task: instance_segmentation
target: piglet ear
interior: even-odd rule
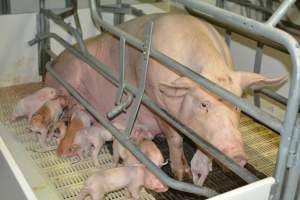
[[[240,86],[242,90],[250,89],[254,90],[258,90],[264,87],[275,86],[277,86],[281,84],[287,80],[287,76],[283,76],[276,78],[269,78],[259,74],[248,72],[234,72],[233,77]]]
[[[162,83],[164,82],[159,83],[159,89],[161,93],[169,97],[181,97],[185,95],[189,90],[192,86],[192,81],[185,77],[181,77],[170,83]]]

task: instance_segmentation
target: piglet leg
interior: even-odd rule
[[[193,157],[191,161],[191,168],[193,179],[193,183],[197,185],[202,186],[206,178],[210,171],[212,171],[212,161],[203,153],[199,150],[197,150]]]
[[[98,161],[98,155],[104,143],[104,141],[100,140],[102,141],[96,141],[98,142],[94,143],[94,149],[92,153],[92,158],[96,167],[98,167],[100,165]]]

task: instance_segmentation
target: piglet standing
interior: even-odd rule
[[[91,195],[92,200],[103,200],[106,193],[118,190],[126,187],[128,190],[131,197],[135,200],[139,199],[139,193],[143,186],[149,189],[151,189],[157,192],[164,192],[168,190],[168,187],[164,186],[156,177],[151,174],[153,176],[148,176],[149,172],[146,171],[144,166],[140,165],[134,166],[128,166],[109,169],[97,172],[88,178],[85,183],[83,188],[78,196],[77,200],[83,200],[87,195]]]
[[[50,87],[46,87],[37,91],[32,94],[25,97],[18,102],[15,108],[9,121],[9,122],[13,122],[17,120],[17,118],[25,116],[30,120],[31,120],[33,114],[35,113],[48,101],[55,98],[57,93],[55,89]]]
[[[80,157],[82,159],[88,155],[89,150],[92,145],[94,148],[92,152],[92,158],[94,162],[95,166],[99,166],[98,158],[97,158],[100,151],[105,142],[112,141],[113,137],[109,131],[99,124],[97,124],[90,127],[84,128],[78,131],[75,137],[73,145],[73,149],[77,149]],[[113,124],[118,128],[122,126],[118,124]]]
[[[77,152],[77,148],[75,150],[73,145],[76,134],[79,130],[83,128],[89,127],[93,124],[92,123],[94,120],[90,114],[82,108],[80,107],[76,107],[73,111],[70,122],[65,135],[61,140],[58,146],[57,151],[58,156],[65,157],[75,156]]]
[[[67,106],[67,102],[64,97],[59,97],[57,98],[49,101],[44,104],[32,117],[30,121],[30,130],[38,134],[39,141],[43,148],[46,148],[46,141],[49,127],[54,123],[58,121],[59,117],[63,111],[63,109]]]

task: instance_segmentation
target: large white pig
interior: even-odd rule
[[[236,95],[240,97],[246,88],[255,89],[280,83],[284,78],[268,78],[258,74],[234,71],[234,66],[229,49],[220,34],[208,23],[191,16],[183,14],[158,14],[140,17],[119,26],[126,32],[142,39],[145,25],[150,21],[154,21],[154,28],[152,36],[152,47],[158,50],[191,69]],[[246,157],[240,132],[238,128],[240,110],[226,101],[187,78],[176,73],[152,58],[149,63],[145,93],[163,108],[206,140],[223,152],[242,167],[246,162]],[[105,114],[113,109],[116,92],[116,87],[84,63],[65,50],[56,61],[55,70],[77,89],[86,98],[93,104],[100,113]],[[163,132],[166,137],[170,151],[171,168],[177,178],[181,181],[185,175],[191,176],[191,172],[183,152],[182,137],[178,132],[162,119],[153,115],[146,107],[142,105],[136,123],[146,125],[158,133]],[[108,33],[87,40],[86,44],[89,52],[103,63],[109,66],[118,77],[119,65],[119,40]],[[127,45],[125,64],[125,79],[133,85],[137,85],[142,60],[142,53]],[[46,78],[46,84],[56,88],[62,88],[49,74]],[[128,118],[123,113],[119,118]]]

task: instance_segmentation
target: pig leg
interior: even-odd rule
[[[183,140],[181,136],[169,125],[165,122],[161,120],[158,120],[160,127],[162,131],[166,136],[169,148],[171,165],[172,172],[176,175],[175,176],[178,180],[182,180],[185,176],[188,178],[192,178],[192,175],[187,161],[183,151]]]
[[[88,189],[86,189],[85,187],[83,188],[82,189],[78,195],[76,199],[77,200],[84,200],[85,198],[89,193]]]
[[[191,169],[193,177],[193,183],[197,185],[202,186],[206,178],[210,171],[212,171],[212,161],[204,154],[199,150],[197,150],[193,157],[191,161]]]
[[[136,184],[131,184],[129,185],[128,186],[128,190],[132,198],[132,199],[137,200],[140,198],[140,193],[139,195],[141,188],[141,186],[136,186]]]
[[[113,142],[113,166],[116,167],[118,166],[120,158],[120,156],[118,152],[118,147],[117,142],[115,139]]]
[[[92,158],[96,167],[100,166],[99,162],[98,161],[98,155],[104,143],[104,142],[103,140],[99,141],[99,140],[92,145],[94,145],[94,149],[92,153]]]

